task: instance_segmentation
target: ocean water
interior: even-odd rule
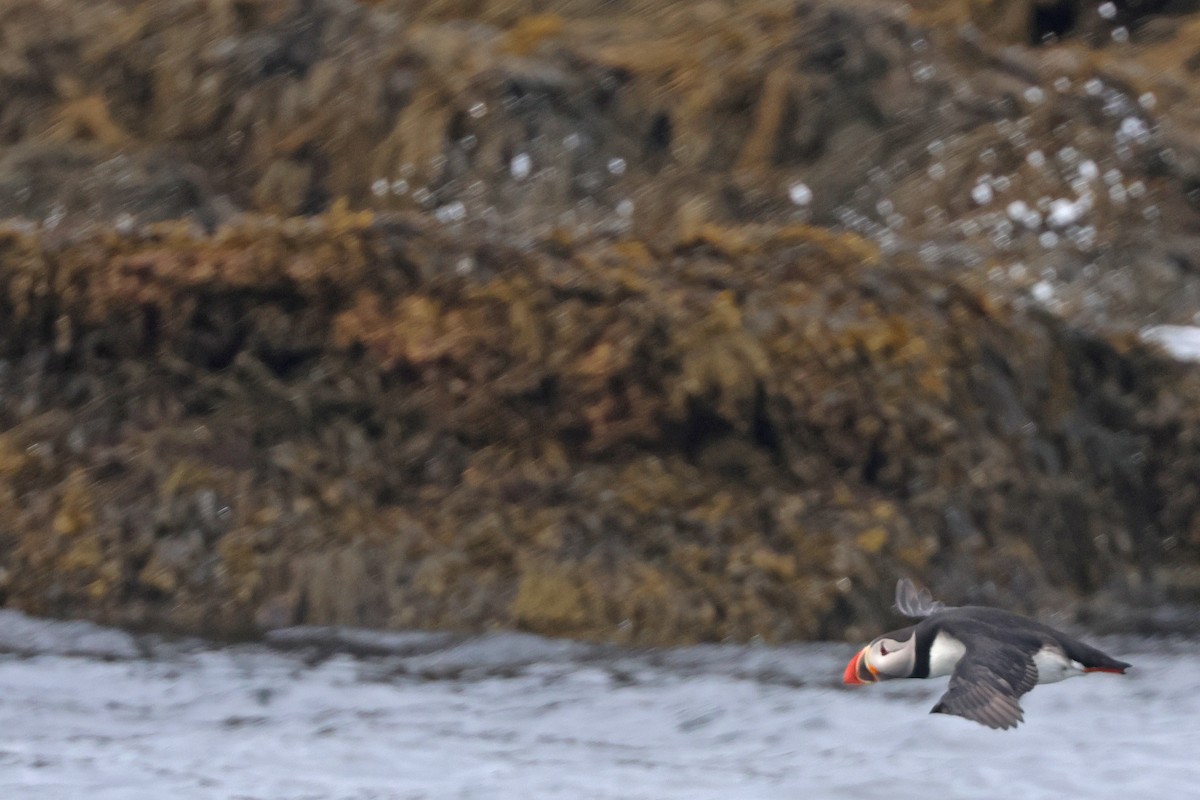
[[[843,688],[839,676],[854,647],[824,644],[780,647],[704,646],[667,650],[635,651],[507,634],[467,638],[421,633],[382,634],[324,629],[279,631],[265,644],[228,646],[136,636],[83,623],[48,622],[0,611],[0,798],[17,800],[253,798],[264,800],[510,799],[514,800],[808,798],[1079,798],[1200,797],[1200,675],[1197,642],[1178,639],[1105,639],[1099,643],[1135,665],[1127,676],[1092,675],[1038,688],[1023,699],[1027,723],[1013,731],[993,731],[958,718],[929,714],[947,679]]]

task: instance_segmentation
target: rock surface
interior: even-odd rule
[[[881,622],[895,575],[923,577],[948,597],[1104,616],[1115,602],[1200,601],[1200,372],[1136,337],[1146,325],[1192,325],[1200,319],[1198,66],[1200,15],[1188,3],[594,2],[157,2],[15,0],[0,11],[0,202],[0,519],[0,598],[23,611],[229,635],[303,623],[476,630],[494,627],[642,643],[859,636]]]

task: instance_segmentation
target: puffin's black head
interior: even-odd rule
[[[859,685],[894,678],[902,678],[911,676],[914,670],[916,659],[916,647],[915,626],[911,626],[878,637],[858,652],[849,662],[844,672],[844,684]]]

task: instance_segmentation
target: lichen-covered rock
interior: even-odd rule
[[[884,613],[885,588],[898,573],[938,579],[945,592],[1033,609],[1095,594],[1196,600],[1199,376],[1138,343],[1129,332],[1150,321],[1190,323],[1200,310],[1195,221],[1200,156],[1194,75],[1200,25],[1184,4],[1063,2],[678,2],[571,0],[556,3],[297,0],[239,3],[13,0],[0,14],[0,246],[0,599],[27,610],[226,634],[295,623],[472,628],[499,626],[639,642],[858,635]]]
[[[3,361],[2,446],[5,601],[29,610],[228,633],[290,623],[476,628],[493,625],[640,642],[835,636],[881,612],[859,593],[897,573],[952,575],[971,585],[994,581],[1026,603],[1154,579],[1162,564],[1200,554],[1194,503],[1168,498],[1196,474],[1196,399],[1176,389],[1196,381],[1134,345],[1128,351],[877,255],[859,238],[806,227],[706,230],[701,238],[665,250],[635,238],[547,241],[530,248],[446,236],[436,224],[340,211],[309,219],[248,221],[206,236],[185,223],[61,240],[11,233],[0,244]]]

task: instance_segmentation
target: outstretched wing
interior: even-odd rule
[[[1017,726],[1024,718],[1018,700],[1038,683],[1038,671],[1031,654],[1018,647],[989,639],[972,637],[951,676],[948,689],[930,712],[957,715],[993,728],[1004,729]]]
[[[947,608],[943,602],[933,600],[931,594],[928,589],[917,590],[913,583],[907,578],[901,578],[897,584],[896,590],[895,607],[902,615],[912,618],[922,618]]]

